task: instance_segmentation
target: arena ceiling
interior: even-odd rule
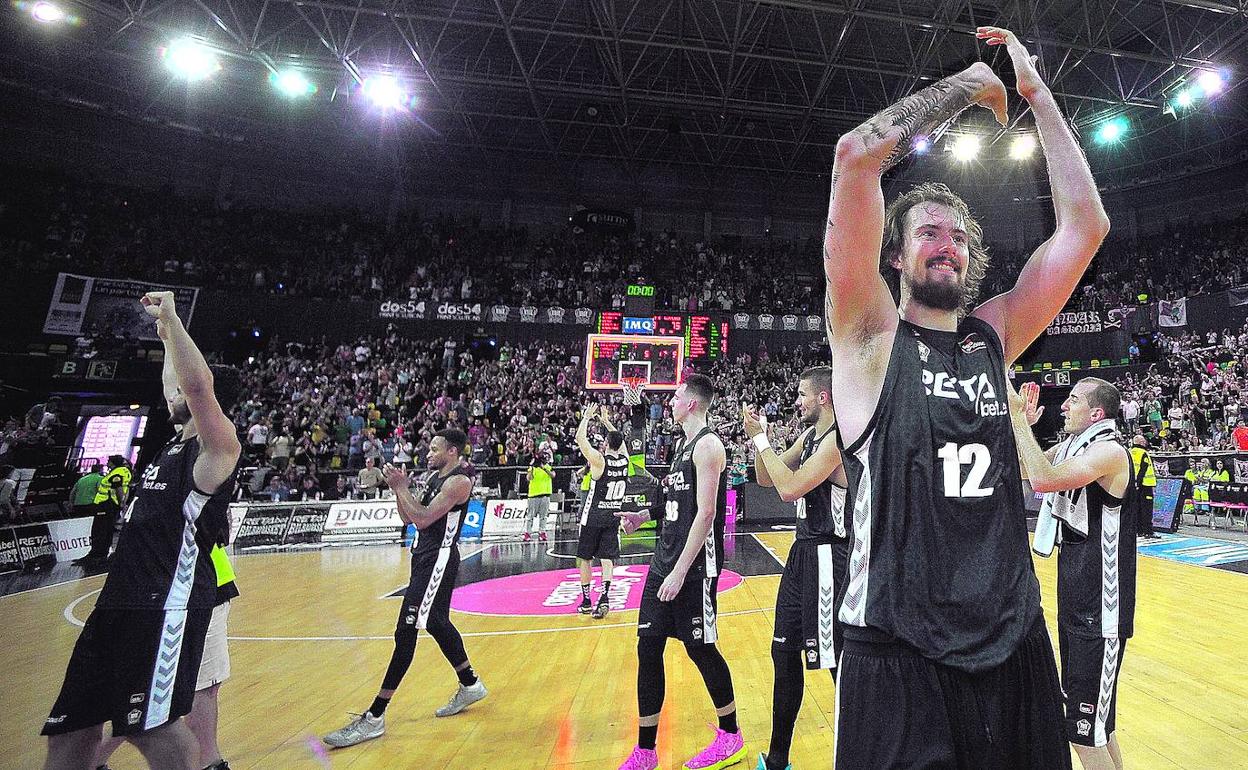
[[[373,72],[395,72],[419,100],[410,111],[410,141],[421,153],[488,158],[520,156],[564,163],[596,158],[635,173],[656,165],[713,178],[723,171],[761,172],[782,179],[827,173],[837,136],[894,100],[984,57],[1011,82],[1004,52],[982,50],[972,33],[979,24],[1015,29],[1036,54],[1061,104],[1086,138],[1106,119],[1125,115],[1132,126],[1126,142],[1091,153],[1098,172],[1112,172],[1122,184],[1235,162],[1248,147],[1248,2],[1193,0],[986,2],[979,0],[341,0],[78,0],[69,4],[82,22],[61,32],[7,24],[4,84],[159,118],[191,121],[226,136],[254,134],[272,120],[293,120],[262,81],[266,73],[294,65],[312,73],[321,87],[299,119],[333,120],[339,131],[359,130],[358,84]],[[161,44],[185,34],[197,35],[221,51],[225,66],[211,88],[173,84],[154,53]],[[1203,68],[1223,71],[1229,78],[1225,92],[1176,118],[1166,107],[1179,85]],[[1015,95],[1014,130],[1031,125]],[[1002,138],[983,122],[986,141]]]

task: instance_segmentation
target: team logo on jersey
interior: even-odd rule
[[[922,369],[921,377],[926,395],[953,400],[969,402],[976,413],[982,416],[1008,416],[1008,404],[999,399],[987,372],[961,379],[942,371],[933,372],[927,369]]]
[[[807,650],[807,659],[809,663],[817,663],[818,654],[816,650]]]
[[[139,704],[143,702],[145,698],[145,693],[135,693],[130,695],[129,700],[129,704],[134,705]]]
[[[1093,704],[1085,703],[1080,703],[1079,708],[1080,712],[1086,714],[1093,714],[1095,710]]]
[[[181,442],[175,444],[169,448],[166,454],[168,456],[172,456],[178,454],[182,452],[186,444]]]
[[[493,321],[506,321],[510,315],[510,307],[505,305],[497,305],[492,307],[491,312],[491,317]]]
[[[127,723],[131,725],[139,724],[138,723],[142,717],[142,711],[135,709],[127,713]]]
[[[1090,722],[1085,719],[1081,719],[1076,723],[1077,733],[1081,736],[1088,736],[1090,732],[1091,726]]]
[[[921,362],[926,363],[929,361],[930,349],[923,342],[919,341],[917,344],[918,351]]]
[[[982,341],[977,333],[970,333],[963,338],[958,344],[963,353],[969,355],[986,349],[986,343]]]
[[[693,639],[698,640],[702,639],[703,633],[701,628],[696,627],[691,630],[691,635]]]

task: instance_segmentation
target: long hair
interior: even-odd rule
[[[900,302],[900,272],[892,264],[892,260],[902,255],[905,243],[907,214],[915,206],[924,202],[938,203],[953,209],[964,224],[968,239],[969,263],[967,267],[962,299],[958,317],[966,317],[978,297],[980,286],[990,263],[990,257],[984,244],[982,227],[972,215],[968,205],[943,183],[929,181],[918,184],[894,200],[886,209],[879,268],[896,302]]]

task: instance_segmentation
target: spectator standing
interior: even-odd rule
[[[366,457],[365,466],[357,473],[357,488],[365,498],[373,499],[377,497],[381,486],[384,480],[384,476],[372,457]]]

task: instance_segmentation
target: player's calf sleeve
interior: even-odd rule
[[[449,622],[439,622],[435,623],[430,623],[426,630],[434,638],[446,660],[456,669],[468,660],[462,637],[454,625]]]
[[[665,677],[663,655],[666,642],[665,637],[638,637],[638,667],[637,684],[639,715],[644,716],[658,714],[661,710],[665,694]]]
[[[773,648],[771,653],[774,669],[772,732],[767,758],[769,767],[783,768],[787,765],[795,724],[803,698],[804,680],[804,669],[801,653],[793,650],[781,650]]]
[[[387,669],[382,685],[382,690],[390,690],[397,689],[412,662],[417,643],[418,631],[415,627],[404,626],[397,629],[394,635],[395,645],[391,660]]]
[[[694,643],[686,645],[687,653],[701,674],[716,709],[721,709],[735,701],[730,671],[724,658],[716,646],[711,644]]]

